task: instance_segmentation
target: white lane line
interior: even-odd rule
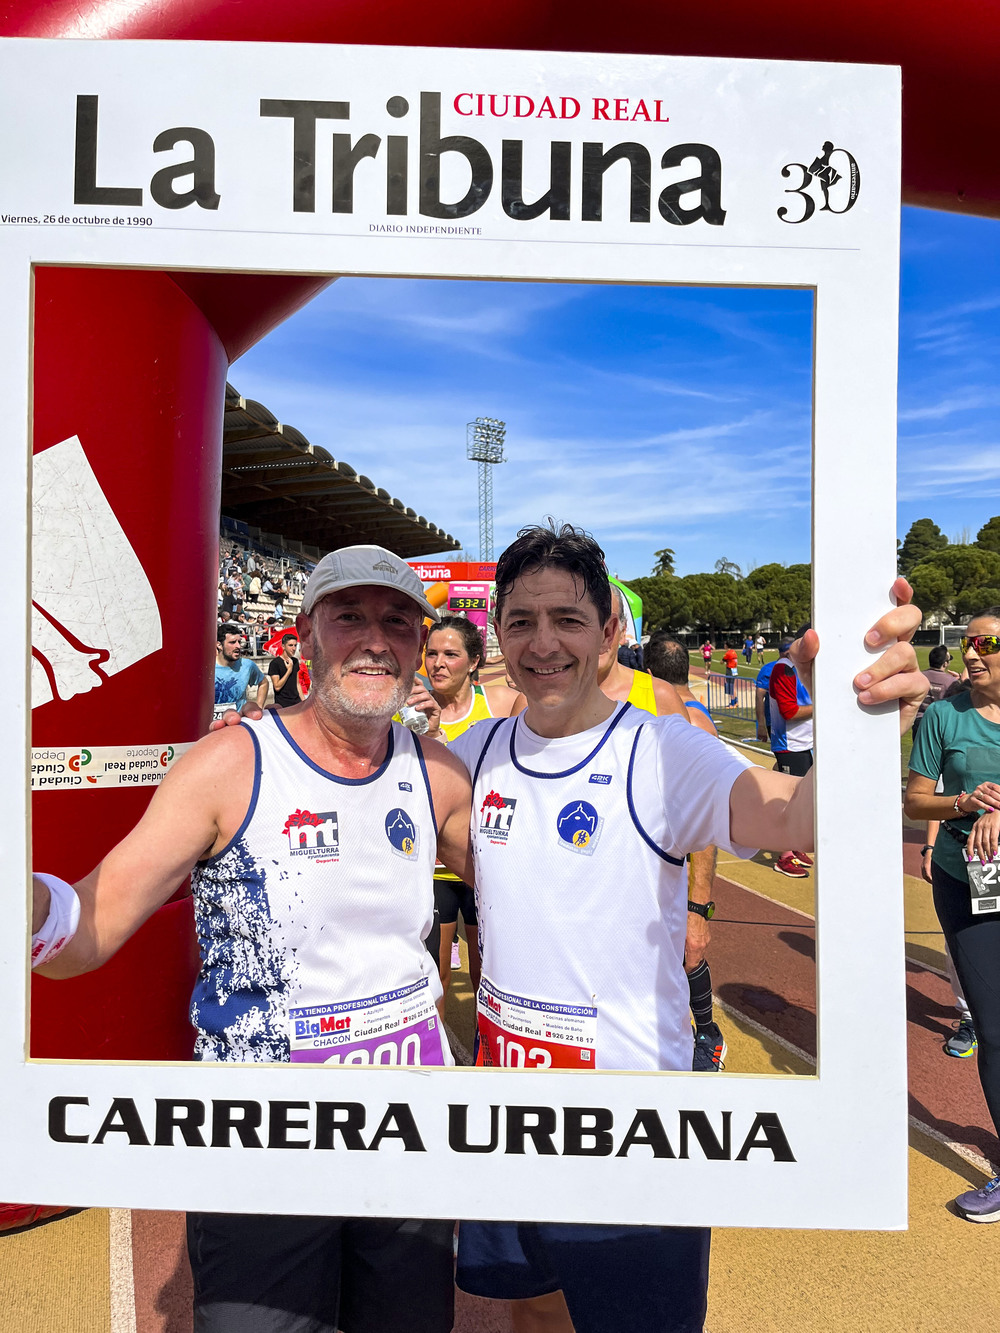
[[[137,1333],[134,1285],[131,1211],[127,1209],[109,1209],[110,1333]]]

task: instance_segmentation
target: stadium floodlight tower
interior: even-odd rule
[[[491,466],[505,461],[503,453],[507,423],[497,419],[481,417],[467,424],[467,459],[479,463],[480,562],[493,562],[493,506]]]

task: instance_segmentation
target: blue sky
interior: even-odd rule
[[[723,556],[742,565],[808,560],[812,301],[808,292],[342,279],[243,357],[229,375],[237,388],[458,537],[478,556],[477,468],[465,459],[465,423],[481,414],[507,421],[507,461],[494,472],[495,541],[499,550],[523,524],[553,516],[586,526],[603,542],[611,568],[625,578],[650,573],[656,548],[673,547],[679,574],[709,570]],[[1000,259],[998,222],[905,208],[903,230],[899,444],[899,532],[915,518],[931,516],[953,540],[1000,511],[1000,434],[994,424],[1000,400]]]

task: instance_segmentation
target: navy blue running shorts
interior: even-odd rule
[[[456,1285],[471,1295],[514,1301],[563,1291],[576,1333],[662,1333],[702,1333],[707,1306],[710,1233],[709,1229],[552,1223],[461,1222]]]
[[[441,1221],[188,1213],[188,1249],[194,1283],[194,1333],[353,1333],[450,1333],[453,1323],[453,1223]]]

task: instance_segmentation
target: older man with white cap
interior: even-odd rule
[[[202,963],[191,1005],[198,1059],[215,1061],[446,1065],[453,1062],[436,1009],[441,980],[422,942],[432,925],[435,858],[468,881],[469,780],[465,767],[440,744],[426,743],[390,719],[408,698],[426,634],[423,617],[438,618],[411,568],[381,546],[352,546],[324,556],[308,581],[297,626],[304,657],[312,662],[313,690],[303,703],[200,739],[168,773],[137,827],[75,886],[48,875],[35,878],[32,962],[48,978],[75,976],[99,967],[190,875]],[[452,1226],[450,1222],[191,1214],[188,1225],[198,1333],[404,1333],[446,1333],[452,1326]],[[316,1038],[298,1012],[352,1014],[349,1033]]]

